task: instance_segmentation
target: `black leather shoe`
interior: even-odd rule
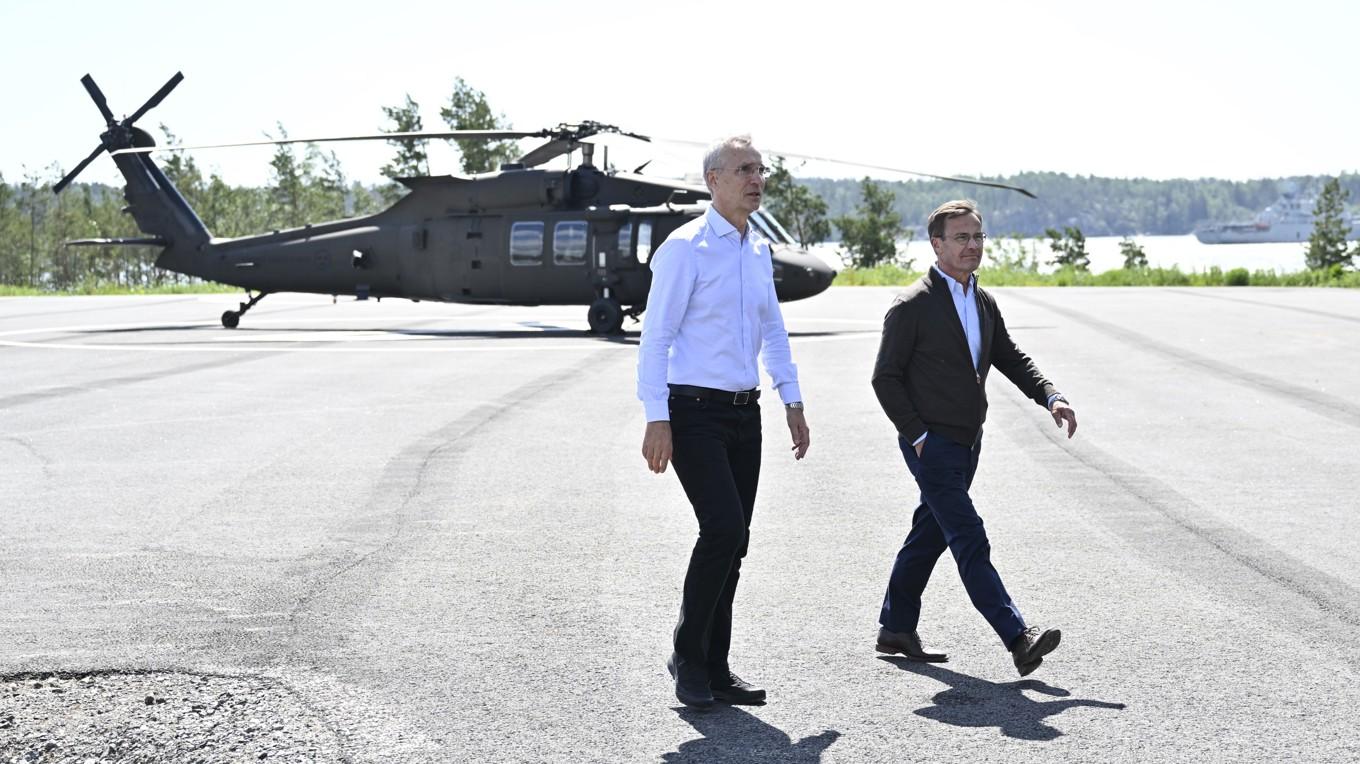
[[[710,689],[706,671],[701,669],[697,671],[677,655],[673,653],[667,661],[667,669],[675,683],[675,695],[680,702],[690,707],[703,710],[711,708],[714,703],[714,695]]]
[[[1051,629],[1040,632],[1039,627],[1029,627],[1011,644],[1011,651],[1015,665],[1022,677],[1037,669],[1042,662],[1042,657],[1058,647],[1061,640],[1061,633],[1059,629]]]
[[[746,682],[729,670],[725,675],[710,679],[710,687],[713,698],[719,701],[734,705],[754,705],[763,704],[766,698],[766,691],[755,687]]]
[[[925,652],[916,631],[906,632],[893,632],[881,627],[878,634],[876,648],[878,652],[890,654],[902,654],[910,660],[928,662],[944,662],[948,660],[947,654]]]

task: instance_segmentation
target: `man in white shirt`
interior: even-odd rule
[[[674,634],[674,651],[667,664],[679,701],[695,708],[710,708],[716,699],[735,704],[761,704],[767,694],[738,678],[728,665],[733,599],[747,543],[760,469],[761,437],[758,355],[785,405],[795,459],[804,458],[810,443],[797,377],[774,287],[769,244],[747,221],[760,206],[768,169],[747,135],[722,140],[707,153],[702,170],[713,201],[705,214],[674,231],[651,258],[652,279],[640,347],[637,389],[648,419],[641,449],[651,471],[661,474],[672,462],[700,525],[685,579],[680,616]]]

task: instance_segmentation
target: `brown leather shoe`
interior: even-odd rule
[[[910,660],[926,662],[946,662],[948,658],[947,654],[925,652],[916,631],[906,632],[893,632],[881,627],[877,639],[876,650],[882,653],[903,655]]]
[[[1029,627],[1014,640],[1011,646],[1011,651],[1015,665],[1021,676],[1025,676],[1037,669],[1042,662],[1043,656],[1051,652],[1059,646],[1061,639],[1060,629],[1051,629],[1042,631],[1037,627]]]

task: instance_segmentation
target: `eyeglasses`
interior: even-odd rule
[[[757,174],[762,178],[768,178],[771,172],[771,168],[762,164],[753,162],[747,163],[735,168],[724,168],[731,169],[738,175],[744,178],[749,178]]]
[[[964,233],[960,233],[948,238],[960,245],[967,245],[970,240],[975,242],[980,245],[985,244],[987,237],[987,233],[979,233],[971,235]]]

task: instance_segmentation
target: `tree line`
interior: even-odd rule
[[[54,163],[12,182],[0,175],[0,284],[58,291],[109,286],[147,288],[190,281],[187,277],[152,267],[158,248],[142,246],[66,247],[65,242],[76,239],[137,237],[141,234],[125,213],[122,188],[98,183],[74,183],[57,196],[51,188],[64,174],[63,168]],[[157,163],[215,237],[232,238],[377,212],[403,196],[405,188],[394,181],[366,185],[348,177],[335,153],[324,151],[316,144],[277,146],[270,160],[269,182],[262,187],[228,185],[216,172],[205,174],[190,154],[174,152],[162,154]],[[491,109],[484,94],[457,77],[439,115],[450,129],[509,129],[509,122]],[[514,141],[456,141],[463,173],[484,172],[517,155]],[[416,139],[393,140],[394,156],[380,171],[388,179],[424,175],[429,172],[425,141]],[[400,105],[382,108],[385,133],[423,130],[419,104],[407,94]],[[160,146],[182,146],[181,139],[162,123]],[[279,123],[272,137],[286,140],[288,131]]]
[[[1147,268],[1146,253],[1130,236],[1134,234],[1187,234],[1202,222],[1252,218],[1286,191],[1305,194],[1319,187],[1314,210],[1315,228],[1307,247],[1306,264],[1310,270],[1352,268],[1360,253],[1360,244],[1348,245],[1352,212],[1346,203],[1354,188],[1360,192],[1360,174],[1329,178],[1302,177],[1238,182],[1215,180],[1122,180],[1037,173],[984,179],[1026,188],[1040,196],[1036,201],[1011,191],[935,180],[885,183],[866,177],[858,181],[820,179],[796,180],[781,157],[775,157],[766,189],[766,205],[803,246],[832,240],[832,227],[853,268],[868,268],[897,261],[902,240],[925,234],[925,217],[944,200],[967,197],[978,201],[989,229],[1012,238],[1045,237],[1054,256],[1047,263],[1084,272],[1090,265],[1084,242],[1087,235],[1123,235],[1120,247],[1126,269]],[[1031,258],[1026,266],[1037,268],[1037,259]]]
[[[978,200],[990,231],[1023,236],[1048,236],[1060,264],[1081,265],[1085,235],[1182,234],[1209,220],[1249,219],[1280,196],[1287,181],[1304,190],[1316,188],[1320,179],[1309,177],[1245,181],[1116,179],[1049,173],[1029,173],[986,179],[1024,187],[1038,195],[1037,201],[1009,191],[933,180],[883,182],[871,180],[797,179],[782,158],[773,157],[765,204],[802,244],[838,240],[859,268],[894,259],[901,239],[924,234],[924,217],[943,200],[964,197]],[[139,236],[130,217],[119,212],[124,204],[120,187],[75,183],[59,196],[50,192],[63,170],[54,164],[12,183],[0,175],[0,284],[64,291],[99,286],[154,287],[187,279],[154,268],[155,247],[65,247],[70,239]],[[270,160],[270,179],[264,187],[232,186],[215,173],[205,173],[188,153],[165,153],[158,164],[215,236],[230,238],[375,212],[395,202],[406,190],[398,183],[363,184],[347,176],[337,156],[312,144],[278,146]],[[1349,264],[1343,233],[1347,197],[1360,198],[1360,175],[1352,174],[1333,180],[1323,195],[1336,211],[1321,239],[1310,246],[1309,265]],[[492,109],[484,94],[457,77],[439,113],[449,129],[510,129],[509,121]],[[516,142],[455,140],[464,173],[486,172],[517,156]],[[380,171],[388,179],[429,174],[429,160],[423,139],[392,140],[394,155]],[[424,130],[420,106],[408,93],[399,105],[381,107],[386,133]],[[179,137],[161,124],[162,145],[181,145]],[[1128,249],[1125,260],[1136,267],[1142,252]],[[278,123],[275,137],[287,138],[286,128]]]

